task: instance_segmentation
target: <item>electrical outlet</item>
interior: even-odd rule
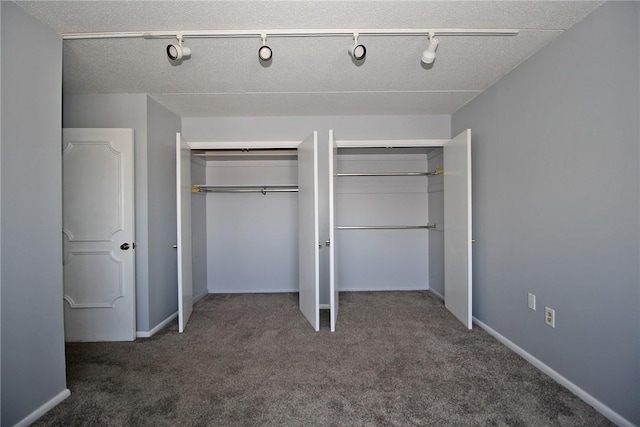
[[[555,310],[551,308],[547,307],[545,307],[545,324],[553,328],[555,328]]]
[[[534,294],[528,293],[528,306],[531,310],[535,311],[536,309],[536,297]]]

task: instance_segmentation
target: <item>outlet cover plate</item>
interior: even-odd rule
[[[555,328],[555,310],[551,308],[547,307],[545,307],[545,324],[553,328]]]

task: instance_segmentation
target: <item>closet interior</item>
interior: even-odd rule
[[[434,235],[443,233],[443,213],[442,194],[442,147],[412,147],[384,148],[372,147],[368,148],[338,148],[334,185],[334,196],[336,200],[336,237],[340,246],[336,262],[340,265],[338,276],[341,291],[425,290],[431,287],[431,276],[440,278],[441,274],[432,274],[431,270],[441,268],[437,262],[432,263],[431,258],[440,259],[443,248],[429,244]],[[441,288],[441,284],[436,283],[436,293]]]
[[[193,227],[192,236],[201,232],[205,237],[206,293],[235,293],[298,292],[298,196],[297,153],[295,149],[243,149],[239,150],[192,150],[192,209]]]

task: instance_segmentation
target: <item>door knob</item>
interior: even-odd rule
[[[172,247],[174,248],[172,249],[177,249],[178,245],[176,244],[175,243]]]
[[[120,249],[123,250],[128,250],[130,247],[129,243],[124,243],[120,245]]]

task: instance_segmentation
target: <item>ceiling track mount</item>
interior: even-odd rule
[[[66,33],[62,34],[63,40],[115,39],[128,38],[159,39],[176,38],[179,34],[183,39],[190,38],[266,38],[267,33],[270,38],[283,37],[346,37],[353,38],[355,33],[359,36],[419,36],[431,38],[435,36],[515,36],[519,34],[519,29],[463,29],[459,28],[425,29],[415,29],[403,28],[401,29],[304,29],[238,30],[187,30],[165,31],[119,32],[88,32]]]

